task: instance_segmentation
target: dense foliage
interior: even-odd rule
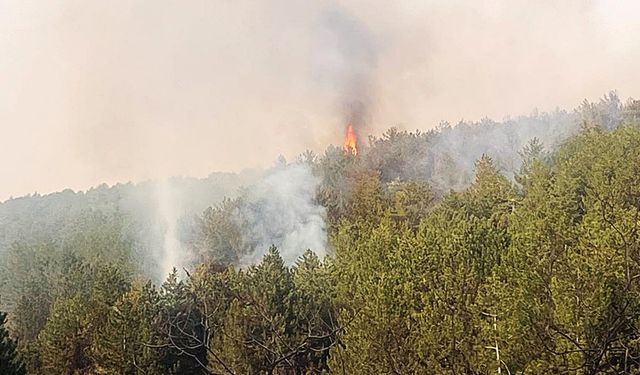
[[[392,129],[380,138],[373,138],[357,157],[331,147],[322,156],[306,153],[297,162],[309,165],[320,180],[316,200],[325,208],[330,251],[324,260],[308,249],[292,266],[287,264],[273,246],[258,264],[238,268],[237,263],[248,250],[242,240],[243,224],[234,217],[243,197],[223,200],[185,223],[185,240],[197,258],[188,272],[175,270],[156,286],[141,269],[135,241],[129,236],[132,218],[114,209],[80,209],[63,220],[65,228],[41,230],[36,218],[24,218],[23,228],[2,256],[2,306],[11,313],[8,323],[0,313],[0,368],[2,373],[21,374],[23,362],[29,374],[489,374],[493,373],[530,374],[552,373],[599,374],[640,373],[640,128],[638,103],[631,102],[604,116],[597,106],[585,103],[574,126],[582,130],[548,152],[536,137],[520,150],[518,170],[504,174],[503,163],[481,153],[473,165],[473,176],[458,190],[466,170],[462,159],[432,149],[448,131],[475,136],[455,127],[428,133],[408,133]],[[609,97],[599,104],[606,107],[613,99]]]
[[[0,312],[0,373],[8,375],[25,375],[25,367],[18,355],[16,342],[10,337],[7,327],[5,326],[6,322],[6,313]]]

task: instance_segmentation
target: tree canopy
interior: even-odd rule
[[[295,262],[289,262],[277,246],[266,247],[257,261],[243,263],[259,242],[245,236],[258,230],[247,226],[283,222],[278,210],[270,206],[266,220],[248,220],[244,204],[265,205],[262,200],[251,200],[250,187],[181,218],[179,240],[190,262],[159,279],[145,267],[139,233],[152,233],[156,224],[116,208],[117,189],[99,188],[89,193],[65,192],[46,197],[36,196],[0,203],[3,236],[0,273],[0,307],[10,314],[0,313],[0,373],[5,374],[388,374],[541,374],[640,374],[640,130],[636,101],[623,105],[611,94],[598,103],[584,103],[575,113],[538,114],[501,124],[486,120],[479,124],[446,125],[427,133],[390,130],[378,138],[372,137],[356,156],[332,146],[321,156],[308,151],[293,163],[310,169],[316,187],[312,198],[326,222],[327,255],[322,257],[311,249],[300,248]],[[571,121],[572,130],[551,145],[548,134],[520,142],[530,131],[524,124],[534,123],[552,130],[550,123]],[[483,140],[482,132],[509,141],[509,154],[494,155],[490,146],[477,155],[465,146]],[[277,226],[263,231],[282,237],[278,231],[297,226]],[[517,169],[505,161],[515,155]],[[19,215],[22,221],[6,223]]]

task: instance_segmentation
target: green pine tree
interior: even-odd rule
[[[6,313],[0,311],[0,374],[7,375],[25,375],[26,373],[25,367],[18,356],[17,347],[17,343],[11,338],[5,325],[6,323]]]

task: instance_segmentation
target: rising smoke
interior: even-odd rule
[[[181,217],[179,209],[180,205],[180,201],[168,179],[162,179],[156,183],[154,194],[158,210],[159,226],[161,229],[162,245],[154,250],[156,256],[159,261],[160,274],[165,275],[171,272],[173,268],[181,269],[189,264],[191,258],[182,245],[179,238],[178,227],[179,221]]]
[[[198,258],[201,249],[195,249],[189,239],[195,228],[192,218],[200,216],[207,206],[215,206],[225,197],[234,199],[234,209],[230,218],[240,234],[238,247],[233,249],[239,257],[232,262],[239,267],[248,266],[260,261],[270,246],[276,246],[286,264],[292,264],[309,248],[322,258],[326,254],[327,240],[324,208],[315,201],[320,179],[312,173],[311,165],[304,163],[288,164],[281,158],[276,166],[261,172],[256,171],[236,176],[225,182],[221,177],[211,186],[197,180],[192,181],[174,178],[148,182],[146,191],[151,193],[152,200],[143,205],[146,196],[130,196],[124,207],[126,211],[136,217],[136,221],[145,222],[150,231],[139,233],[140,245],[138,254],[143,262],[145,271],[157,280],[163,280],[174,267],[182,274],[182,268],[190,269],[193,264],[205,258]],[[215,253],[225,250],[216,247],[203,249]],[[198,187],[204,191],[199,192],[194,188]]]
[[[243,230],[243,242],[249,253],[240,260],[240,265],[250,265],[260,260],[271,245],[276,245],[285,263],[293,264],[307,248],[313,250],[320,258],[326,254],[327,240],[325,220],[325,209],[315,201],[316,193],[320,181],[312,172],[308,164],[284,164],[274,168],[258,182],[248,188],[236,216],[239,225]]]
[[[374,96],[375,71],[377,63],[377,51],[373,37],[365,25],[354,16],[337,9],[331,9],[324,12],[318,34],[318,45],[324,46],[316,62],[321,79],[330,84],[331,89],[336,93],[336,110],[342,114],[344,125],[351,124],[357,136],[363,136],[367,126],[371,120],[371,114],[370,110]]]

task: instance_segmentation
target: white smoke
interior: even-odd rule
[[[155,250],[157,259],[157,263],[160,268],[161,275],[165,276],[172,271],[173,267],[180,269],[187,264],[189,258],[179,239],[178,232],[178,221],[181,216],[177,207],[179,202],[170,182],[169,179],[163,179],[155,185],[155,196],[158,216],[162,230],[162,247]]]
[[[325,220],[325,208],[315,202],[316,191],[319,184],[319,179],[313,175],[309,166],[305,164],[290,164],[276,167],[261,180],[247,190],[237,216],[242,228],[246,228],[243,234],[243,241],[250,252],[239,261],[241,265],[253,264],[259,261],[271,245],[276,245],[284,261],[288,264],[292,264],[309,248],[322,258],[326,254],[327,240]]]

